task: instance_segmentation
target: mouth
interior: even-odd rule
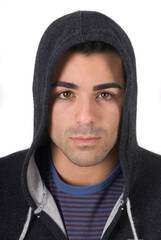
[[[93,137],[91,136],[87,137],[77,136],[79,137],[69,138],[74,141],[75,144],[82,145],[95,145],[100,139],[100,137]]]

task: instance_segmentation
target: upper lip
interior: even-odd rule
[[[101,137],[89,136],[86,137],[82,136],[78,136],[76,137],[72,137],[70,138],[77,139],[81,139],[86,140],[93,139],[97,139]]]

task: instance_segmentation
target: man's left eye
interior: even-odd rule
[[[99,94],[99,97],[103,99],[108,100],[112,98],[113,96],[111,93],[107,92],[103,92]]]

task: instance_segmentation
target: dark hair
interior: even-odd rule
[[[111,45],[101,41],[88,41],[83,43],[77,44],[75,45],[70,48],[69,51],[74,52],[80,52],[85,54],[88,55],[95,53],[102,53],[106,51],[109,52],[117,52],[118,54],[118,51]]]
[[[96,53],[113,52],[118,54],[120,55],[116,48],[109,44],[101,41],[86,41],[88,42],[80,43],[75,45],[70,48],[69,47],[69,52],[76,53],[81,53],[87,55],[87,56],[92,54],[95,53]],[[126,74],[123,62],[122,60],[123,72],[123,76],[126,82]]]

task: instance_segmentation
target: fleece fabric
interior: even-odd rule
[[[125,188],[123,194],[114,207],[103,231],[102,240],[122,240],[133,239],[156,240],[160,239],[161,233],[161,206],[160,202],[161,196],[161,156],[157,155],[138,146],[136,135],[136,119],[137,93],[136,70],[135,57],[132,45],[128,37],[121,27],[111,19],[103,14],[97,12],[87,11],[79,11],[66,15],[53,22],[47,29],[43,35],[38,48],[35,65],[33,89],[34,105],[34,128],[33,141],[29,149],[15,153],[0,159],[0,240],[38,240],[67,240],[67,236],[60,215],[53,198],[47,189],[42,180],[34,159],[35,153],[39,152],[40,159],[42,146],[49,140],[46,128],[46,124],[48,109],[48,105],[52,75],[56,65],[61,55],[68,49],[76,44],[88,41],[102,41],[110,44],[116,48],[122,58],[125,68],[127,80],[126,85],[126,93],[120,132],[119,143],[119,160],[124,178]]]

